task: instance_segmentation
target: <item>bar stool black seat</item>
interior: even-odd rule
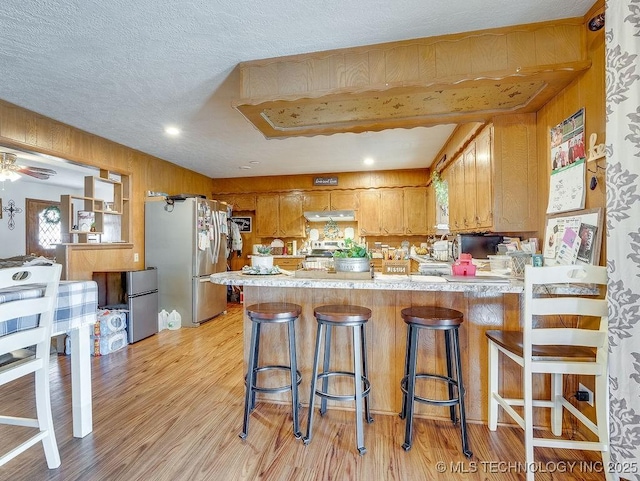
[[[464,398],[465,392],[462,377],[458,330],[463,321],[463,314],[456,310],[441,307],[423,306],[416,306],[403,309],[401,313],[403,320],[408,325],[404,376],[401,381],[401,389],[403,393],[401,418],[405,420],[405,440],[402,446],[407,452],[412,445],[414,401],[432,405],[449,407],[451,420],[457,424],[456,406],[458,406],[462,440],[462,450],[467,459],[472,456],[468,443]],[[446,376],[434,373],[417,372],[417,352],[420,329],[430,329],[444,332],[447,372]],[[417,379],[428,379],[440,380],[448,384],[448,399],[440,400],[426,398],[416,395],[415,383]]]
[[[314,308],[314,312],[317,322],[317,330],[314,360],[310,394],[307,429],[307,433],[303,440],[306,446],[312,439],[313,413],[316,395],[322,397],[320,414],[324,415],[326,411],[327,399],[342,401],[355,401],[356,413],[356,433],[357,449],[361,455],[365,453],[362,417],[363,417],[363,402],[365,417],[368,423],[374,422],[370,412],[368,398],[370,391],[370,383],[368,377],[368,372],[365,325],[372,315],[371,309],[352,305],[326,305]],[[353,355],[353,371],[330,371],[331,332],[333,327],[350,327],[352,331]],[[329,379],[338,376],[346,376],[354,379],[354,394],[341,395],[330,393],[328,385]],[[323,372],[318,374],[321,342],[325,328],[323,358]],[[317,380],[322,380],[321,389],[317,389]]]
[[[269,302],[250,305],[246,310],[252,325],[247,373],[245,377],[245,402],[243,428],[242,432],[239,436],[245,440],[248,434],[250,412],[254,410],[256,392],[273,393],[291,391],[291,397],[293,424],[293,432],[296,438],[301,437],[298,414],[299,410],[298,387],[302,378],[297,366],[295,334],[295,320],[300,316],[302,309],[298,304],[279,302]],[[287,324],[288,329],[289,365],[258,365],[261,325],[268,324]],[[257,373],[262,372],[275,371],[277,370],[290,372],[290,383],[284,386],[270,387],[258,387],[257,382]]]

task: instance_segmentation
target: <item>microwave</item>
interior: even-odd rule
[[[503,242],[503,236],[497,235],[485,235],[461,234],[457,236],[458,254],[465,253],[471,254],[471,257],[477,259],[488,259],[488,255],[494,255],[497,253],[498,245]]]

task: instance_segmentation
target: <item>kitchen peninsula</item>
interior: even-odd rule
[[[472,278],[463,282],[448,282],[442,278],[426,276],[377,276],[373,279],[359,280],[305,279],[285,275],[263,276],[246,275],[239,272],[228,272],[211,275],[211,282],[230,285],[243,285],[245,306],[260,302],[284,301],[299,304],[304,309],[296,327],[298,363],[302,376],[300,391],[301,401],[306,404],[308,400],[316,327],[313,311],[314,307],[325,304],[354,304],[371,308],[373,315],[367,326],[367,347],[369,354],[369,377],[372,387],[370,396],[372,411],[387,414],[396,414],[400,411],[401,397],[399,383],[402,376],[405,356],[406,326],[400,315],[401,308],[418,305],[433,305],[457,309],[464,313],[465,319],[460,334],[466,392],[468,421],[486,422],[487,346],[484,332],[489,329],[518,329],[523,283],[517,279],[494,283]],[[436,342],[433,334],[421,336],[418,363],[428,369],[446,370],[442,343]],[[285,365],[288,361],[286,350],[282,348],[278,335],[265,329],[260,353],[271,360]],[[351,358],[348,339],[340,334],[333,336],[335,358],[331,360],[340,369],[350,368]],[[447,418],[449,410],[420,404],[417,413],[431,417]],[[504,385],[515,391],[521,382],[519,372],[506,370],[502,380]],[[244,314],[245,364],[248,357],[250,320]],[[428,389],[444,396],[444,388],[428,380]],[[286,401],[286,393],[280,398],[270,395],[268,400]],[[336,406],[345,407],[344,403]]]

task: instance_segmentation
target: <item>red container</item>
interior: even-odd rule
[[[476,266],[472,262],[471,254],[466,253],[462,253],[459,258],[454,264],[452,268],[453,275],[458,276],[476,276]]]

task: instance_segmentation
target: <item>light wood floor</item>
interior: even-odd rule
[[[259,403],[251,418],[249,438],[244,442],[238,437],[242,424],[243,399],[242,336],[242,306],[229,304],[228,313],[195,329],[165,331],[110,355],[93,358],[93,433],[82,439],[72,438],[69,358],[59,355],[52,363],[52,400],[55,424],[62,465],[57,470],[48,470],[41,445],[35,446],[0,469],[0,480],[23,481],[55,480],[59,481],[86,480],[132,481],[305,480],[522,480],[525,476],[516,464],[524,460],[521,429],[502,427],[492,433],[483,425],[469,425],[470,443],[474,456],[470,461],[461,454],[459,429],[447,421],[416,419],[413,449],[406,453],[402,448],[404,423],[396,416],[374,415],[375,423],[365,426],[366,455],[360,457],[355,448],[355,422],[353,412],[334,410],[314,419],[313,441],[307,446],[292,436],[289,406]],[[599,469],[600,453],[536,449],[537,460],[546,472],[536,480],[602,480],[604,475],[585,472],[590,467]],[[0,408],[14,415],[31,415],[34,411],[31,381],[18,381],[0,389]],[[2,426],[0,430],[0,451],[23,436],[22,429]],[[306,430],[306,407],[301,410],[302,430]]]

